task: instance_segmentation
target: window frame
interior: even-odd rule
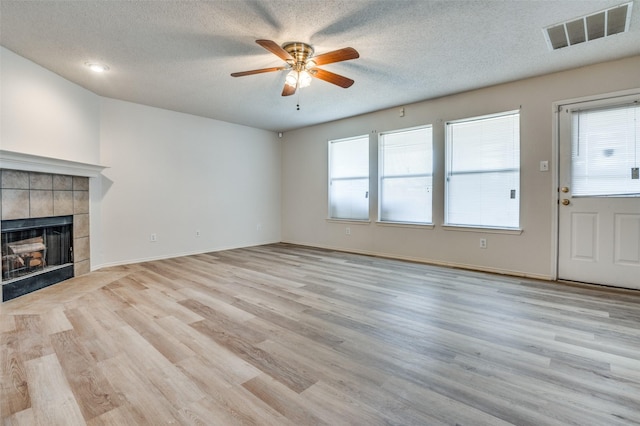
[[[361,222],[369,222],[371,211],[370,205],[371,197],[371,169],[370,165],[371,149],[371,142],[369,134],[363,134],[357,136],[335,139],[328,140],[327,148],[327,169],[328,173],[327,178],[327,220],[332,221]],[[367,179],[366,204],[366,218],[342,217],[337,217],[332,215],[332,192],[331,188],[333,180],[342,181],[363,179]],[[332,146],[337,143],[344,143],[363,139],[367,140],[367,176],[353,176],[337,178],[332,178]]]
[[[423,125],[389,131],[382,132],[378,134],[378,176],[377,181],[378,187],[377,218],[377,223],[388,225],[404,225],[427,226],[433,226],[433,204],[434,172],[433,137],[433,124]],[[386,178],[420,178],[423,177],[431,177],[431,208],[429,221],[410,221],[383,219],[382,216],[384,197],[383,188],[384,188],[383,181]],[[383,173],[384,167],[384,136],[389,135],[410,132],[424,129],[429,129],[431,134],[431,138],[427,143],[427,147],[431,152],[431,156],[430,173],[408,174],[397,176],[390,176],[386,177]]]
[[[458,119],[445,122],[445,140],[444,195],[444,220],[443,227],[448,229],[488,231],[511,233],[516,233],[518,234],[522,232],[521,223],[522,216],[521,181],[522,162],[521,147],[521,109],[513,110]],[[518,183],[515,189],[517,191],[518,209],[517,226],[471,224],[457,223],[449,222],[449,218],[451,182],[450,181],[452,165],[452,147],[454,143],[452,139],[452,125],[463,123],[470,123],[476,121],[481,121],[510,116],[518,115],[518,139],[517,143],[518,149],[518,162],[517,167],[492,170],[477,171],[481,174],[495,172],[502,173],[518,171]]]

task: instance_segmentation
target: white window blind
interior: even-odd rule
[[[505,113],[450,122],[446,126],[446,195],[445,218],[446,224],[479,227],[519,228],[520,144],[519,111]]]
[[[432,126],[424,127],[380,134],[379,141],[379,215],[380,221],[414,223],[432,223],[432,187],[433,183],[432,134]]]
[[[571,176],[573,196],[640,196],[640,177],[638,171],[640,160],[640,106],[636,104],[572,112],[572,165]]]
[[[329,217],[339,219],[367,220],[369,216],[369,136],[329,141]]]

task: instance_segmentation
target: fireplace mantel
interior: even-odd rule
[[[108,167],[92,164],[39,156],[35,155],[4,150],[0,150],[0,169],[9,169],[34,172],[50,173],[75,176],[80,176],[93,178],[98,177],[103,170]]]

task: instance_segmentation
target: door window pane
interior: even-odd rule
[[[595,110],[576,111],[572,112],[572,166],[571,170],[572,196],[640,196],[640,178],[637,171],[640,163],[640,105],[627,105]]]

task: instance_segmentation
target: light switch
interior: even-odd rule
[[[545,160],[544,161],[540,161],[539,169],[541,172],[545,172],[549,170],[549,162]]]

